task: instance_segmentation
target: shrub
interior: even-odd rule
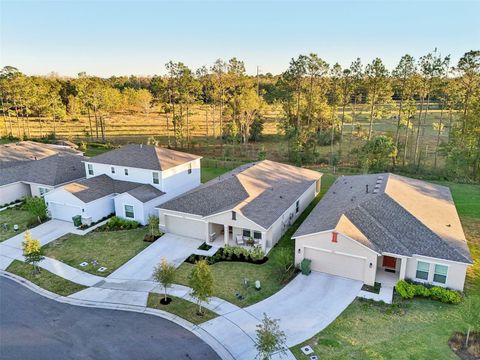
[[[140,225],[137,221],[131,220],[127,220],[120,218],[116,216],[113,216],[104,226],[104,230],[108,231],[125,230],[135,229],[139,227]]]
[[[452,290],[436,286],[429,288],[421,284],[416,284],[410,283],[404,280],[397,281],[395,288],[397,293],[404,299],[412,299],[413,297],[418,296],[440,301],[444,303],[459,304],[462,300],[461,294],[457,291]]]

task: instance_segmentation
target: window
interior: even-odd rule
[[[130,205],[125,205],[125,217],[130,218],[134,218],[134,207]]]
[[[128,170],[126,167],[124,170],[124,173],[127,177],[129,175]]]
[[[154,172],[152,173],[153,179],[153,184],[159,184],[159,174],[158,172]]]
[[[115,169],[112,165],[111,169],[111,173],[114,174],[115,174]]]
[[[243,237],[245,237],[249,238],[251,235],[251,231],[246,229],[243,229]]]
[[[299,200],[297,200],[296,205],[296,213],[300,212],[299,211]]]
[[[88,172],[89,175],[94,175],[93,165],[91,164],[87,164]]]
[[[259,240],[263,239],[262,238],[262,236],[261,232],[257,231],[254,231],[254,235],[253,238]]]
[[[417,279],[428,280],[430,264],[425,262],[419,261],[417,263],[416,277]]]
[[[193,164],[189,163],[188,172],[188,174],[191,174],[192,172],[192,165]]]
[[[234,211],[232,211],[232,220],[236,220],[236,212]]]
[[[448,268],[447,266],[443,265],[436,264],[435,266],[434,273],[433,281],[437,283],[441,283],[444,284],[446,283]]]
[[[49,190],[48,188],[39,187],[38,189],[39,191],[40,196],[42,196],[46,194]]]

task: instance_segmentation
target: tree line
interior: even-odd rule
[[[442,56],[435,50],[417,59],[408,54],[403,56],[393,70],[389,71],[381,59],[377,58],[364,65],[360,58],[353,61],[349,67],[343,68],[338,63],[329,64],[316,54],[302,55],[292,59],[287,69],[279,75],[266,74],[254,76],[247,76],[244,63],[236,58],[225,61],[219,59],[211,66],[193,70],[181,62],[169,62],[165,65],[166,75],[146,77],[129,76],[102,78],[81,73],[75,78],[61,78],[57,76],[26,76],[14,67],[4,67],[0,73],[0,97],[6,134],[20,133],[29,138],[29,117],[39,117],[51,119],[54,129],[45,129],[45,134],[56,131],[56,122],[67,117],[83,115],[88,117],[88,135],[91,139],[106,141],[106,127],[113,114],[118,112],[147,113],[155,107],[166,115],[166,128],[173,136],[173,147],[182,147],[191,141],[191,114],[194,107],[204,104],[205,118],[214,121],[210,134],[224,141],[244,143],[257,140],[262,131],[266,104],[277,104],[282,110],[282,115],[277,124],[279,131],[288,143],[288,155],[291,161],[300,164],[318,164],[320,147],[329,146],[328,164],[334,166],[342,161],[342,154],[357,152],[358,165],[368,169],[383,169],[388,166],[420,169],[425,158],[424,144],[427,126],[435,132],[433,168],[437,168],[440,155],[446,160],[446,171],[454,176],[478,181],[480,168],[480,50],[467,51],[454,65],[449,56]],[[396,128],[392,134],[376,135],[374,125],[381,119],[393,119]],[[433,125],[427,121],[432,115],[432,104],[437,111]],[[367,126],[360,126],[360,116],[367,119]],[[448,129],[448,141],[442,140],[442,136]],[[362,146],[358,146],[356,139],[362,140]]]

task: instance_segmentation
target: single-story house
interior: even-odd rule
[[[393,284],[400,279],[410,279],[463,291],[467,268],[472,262],[461,223],[448,187],[434,184],[389,173],[340,177],[336,181],[295,233],[295,262],[298,266],[304,258],[311,260],[312,270],[362,281],[371,286],[376,282]]]
[[[159,206],[160,227],[162,231],[199,239],[218,246],[230,245],[245,245],[252,242],[267,252],[275,245],[283,234],[318,193],[320,189],[320,173],[306,169],[266,160],[243,165]]]
[[[200,156],[185,153],[150,145],[136,144],[131,144],[84,160],[86,179],[71,183],[61,188],[51,192],[45,197],[52,218],[71,221],[73,216],[81,215],[84,223],[95,222],[113,213],[118,217],[135,220],[143,224],[147,224],[149,215],[159,215],[155,207],[170,199],[194,188],[200,184]]]
[[[53,189],[75,180],[85,177],[85,168],[83,162],[86,158],[82,156],[65,153],[59,153],[38,160],[22,161],[8,167],[4,167],[0,169],[0,205],[21,199],[27,196],[43,196]]]

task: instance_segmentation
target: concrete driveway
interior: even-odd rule
[[[58,220],[50,220],[42,224],[41,224],[30,230],[33,239],[39,240],[43,246],[76,229],[73,224],[74,223]],[[0,243],[0,267],[3,271],[10,263],[14,259],[22,256],[22,243],[24,240],[25,231],[11,238]]]
[[[168,262],[172,263],[177,267],[201,245],[202,241],[197,239],[189,238],[168,233],[165,234],[151,245],[108,276],[107,279],[132,280],[151,280],[154,267],[160,262],[161,258],[166,258]]]
[[[280,320],[280,327],[285,332],[287,339],[287,345],[291,347],[308,339],[328,326],[356,297],[362,286],[362,282],[313,271],[309,276],[299,275],[280,291],[269,298],[251,306],[231,312],[202,324],[201,327],[218,339],[232,354],[237,359],[251,359],[255,357],[256,353],[255,349],[256,327],[266,313],[269,317]]]

